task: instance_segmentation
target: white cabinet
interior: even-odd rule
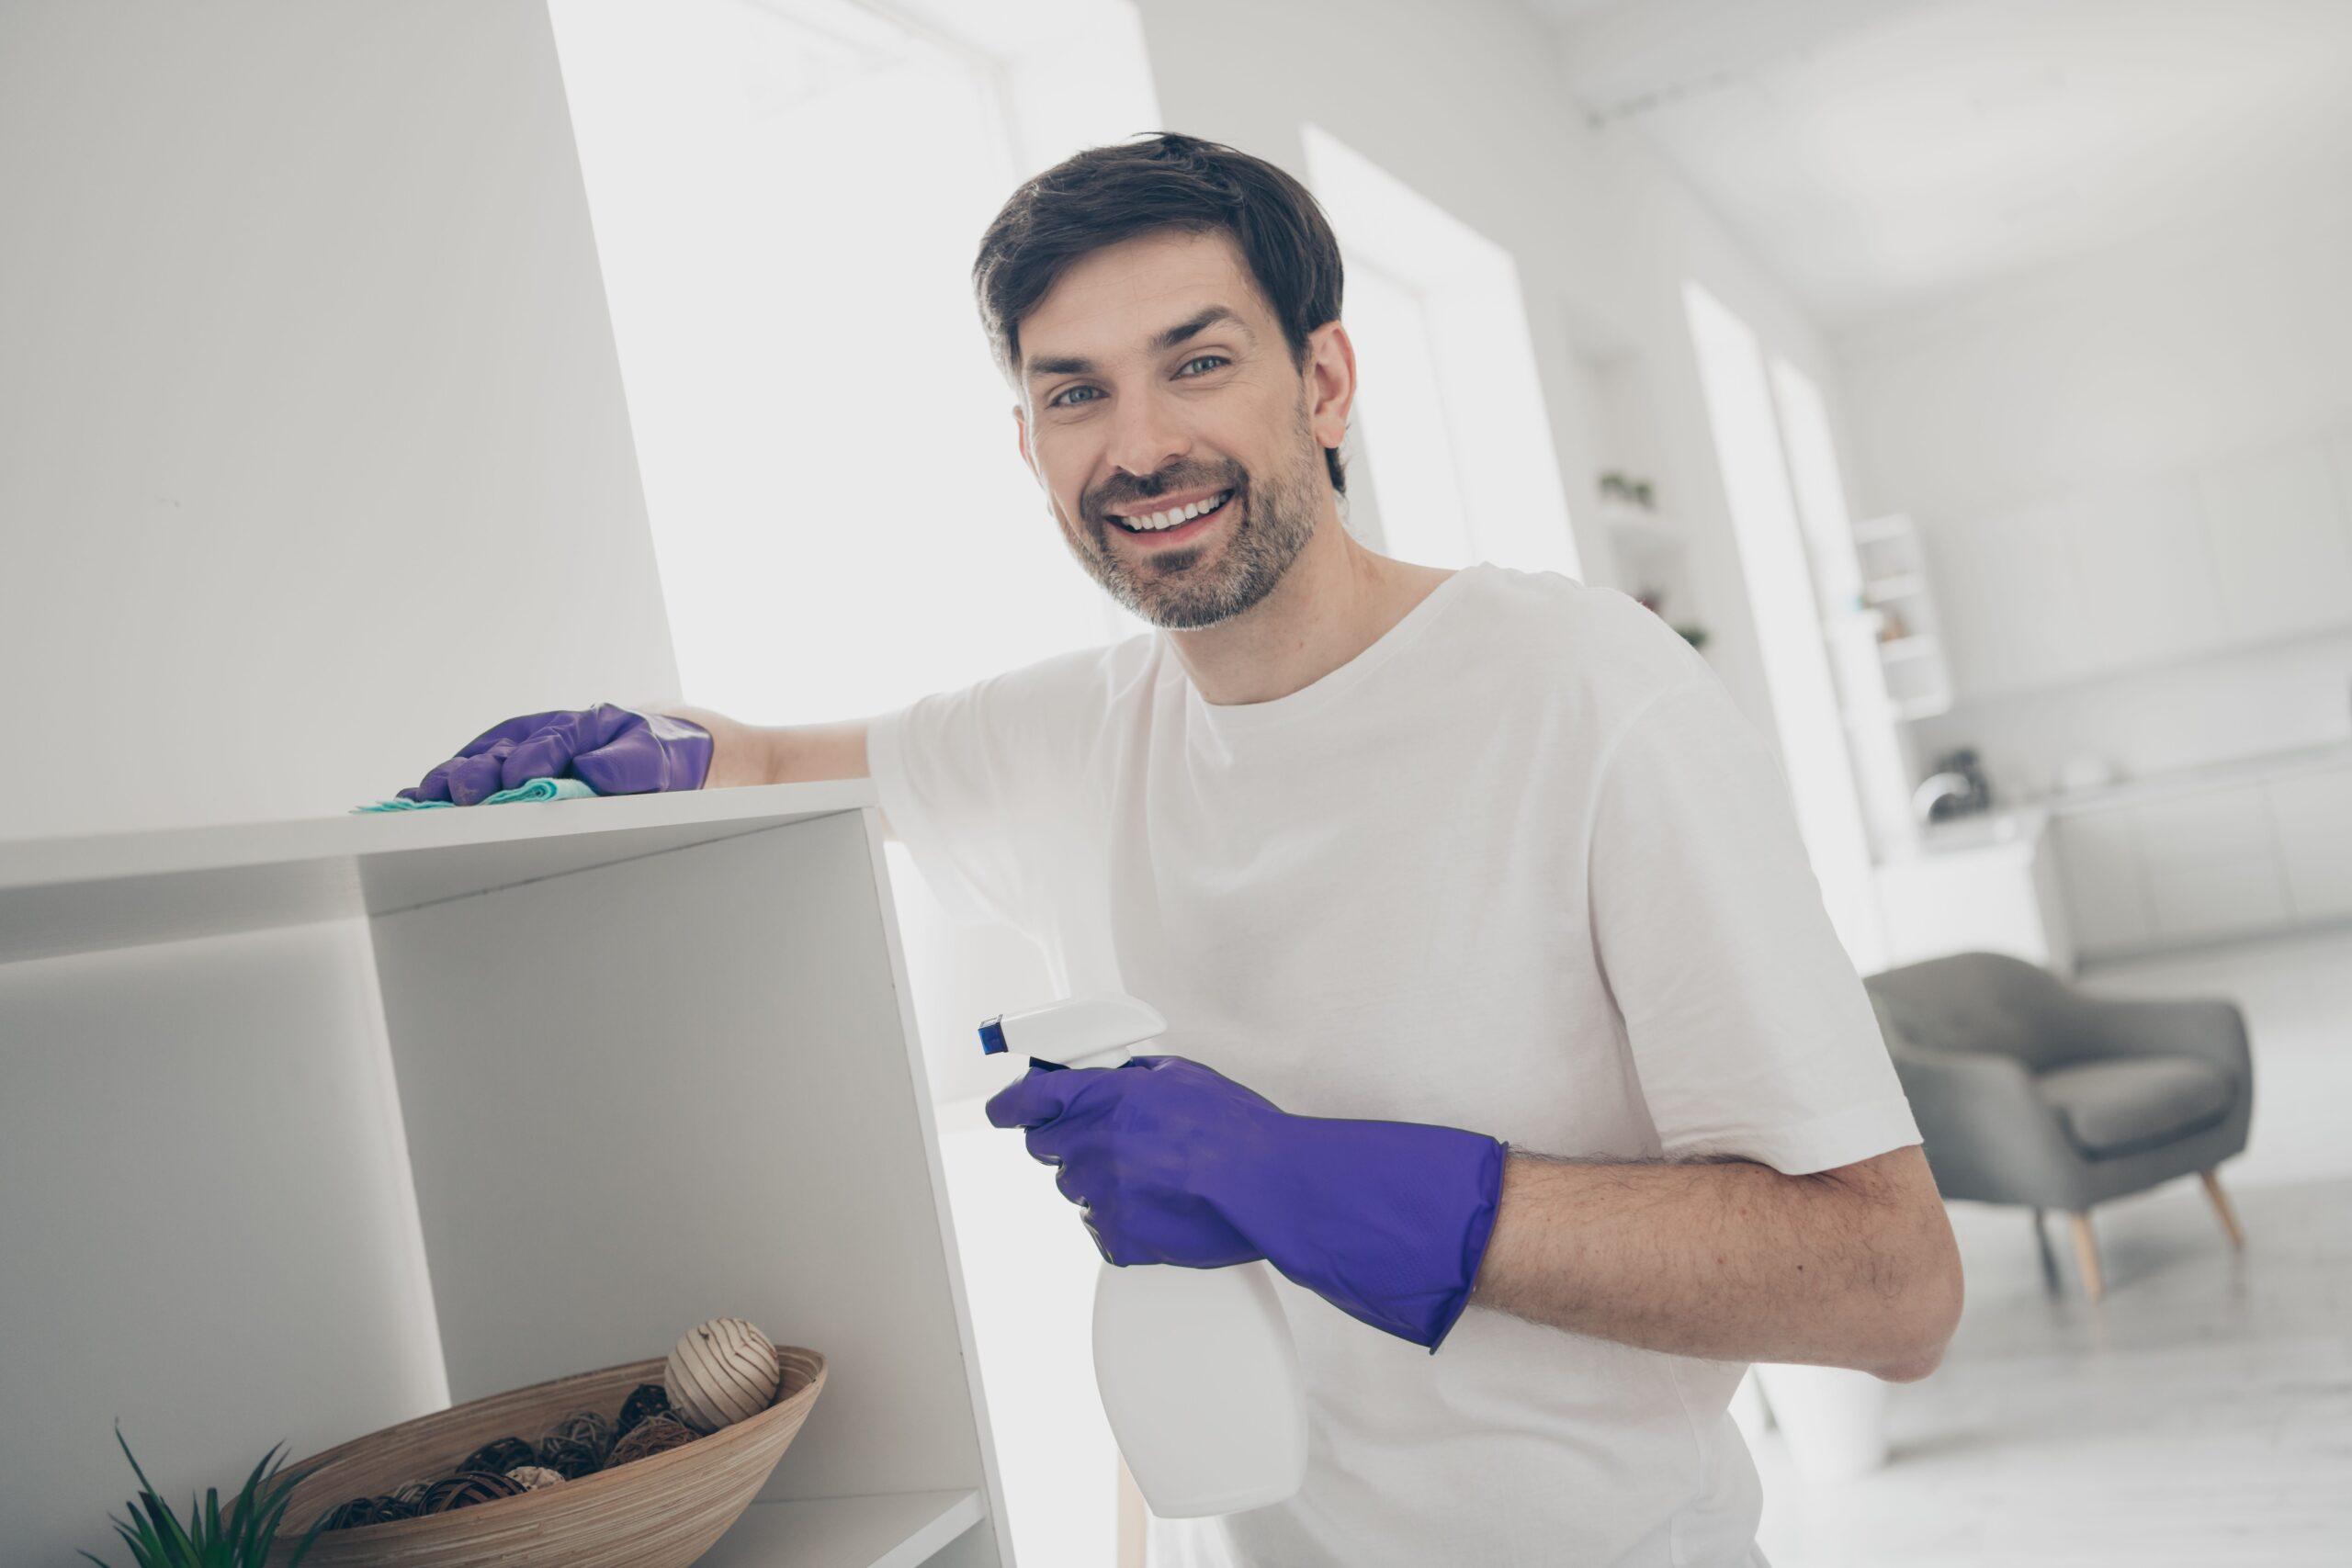
[[[799,1437],[713,1561],[751,1565],[1010,1563],[1012,1551],[870,783],[858,780],[0,843],[0,1235],[12,1238],[0,1302],[0,1409],[40,1414],[0,1427],[0,1501],[11,1560],[57,1562],[97,1542],[126,1486],[105,1429],[116,1414],[149,1464],[232,1485],[274,1439],[292,1460],[428,1408],[662,1351],[693,1322],[731,1313],[830,1358],[829,1383]],[[322,971],[348,945],[357,964]]]
[[[2136,947],[2150,939],[2152,926],[2128,809],[2111,808],[2067,814],[2056,822],[2054,832],[2069,925],[2078,951],[2087,955]]]
[[[1876,886],[1887,965],[1903,964],[1967,950],[2006,953],[2067,976],[2075,969],[2074,943],[2044,813],[2030,809],[1927,829],[1913,852],[1889,860],[1877,868]]]
[[[2283,868],[2290,902],[2298,919],[2317,919],[2352,916],[2352,767],[2270,780],[2266,785],[2267,802],[2282,849]]]
[[[1978,701],[2352,625],[2352,432],[2334,432],[2272,445],[2222,459],[2033,502],[1995,515],[1949,521],[1935,529],[1928,544],[1939,570],[1947,650],[1962,699]]]
[[[2352,612],[2352,539],[2324,442],[2312,438],[2262,450],[2199,471],[2198,479],[2209,531],[2224,626],[2233,638],[2251,641],[2342,626]]]
[[[2084,593],[2077,609],[2087,645],[2086,666],[2096,672],[2122,670],[2213,650],[2226,636],[2205,519],[2195,486],[2178,477],[2126,487],[2090,499],[2074,514],[2065,536]]]
[[[1939,535],[1929,541],[1954,682],[1966,696],[1980,697],[2068,682],[2092,671],[2093,659],[2082,611],[2086,590],[2068,541],[2074,520],[2071,502],[2041,503]]]
[[[2093,958],[2293,928],[2301,923],[2352,918],[2352,754],[2335,748],[2221,770],[2201,777],[2123,786],[2093,802],[2052,807],[2066,923],[2082,955]]]
[[[2290,909],[2262,785],[2254,783],[2131,807],[2132,824],[2147,891],[2149,915],[2156,935],[2168,939],[2200,939],[2285,922]]]

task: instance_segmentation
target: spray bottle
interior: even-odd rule
[[[1114,1436],[1148,1505],[1160,1517],[1182,1517],[1237,1512],[1277,1503],[1295,1494],[1304,1480],[1307,1446],[1306,1410],[1301,1368],[1283,1308],[1262,1260],[1216,1269],[1114,1265],[1105,1260],[1098,1275],[1091,1327],[1098,1387]],[[1121,992],[1098,992],[989,1020],[978,1029],[985,1052],[1017,1054],[1058,1067],[1119,1067],[1169,1027],[1154,1008]]]

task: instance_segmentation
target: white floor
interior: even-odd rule
[[[2063,1293],[2048,1293],[2027,1212],[1958,1201],[1949,1208],[1967,1268],[1964,1318],[1939,1371],[1920,1383],[1894,1385],[1888,1466],[1856,1481],[1811,1484],[1795,1473],[1777,1431],[1751,1444],[1767,1497],[1758,1542],[1775,1568],[1955,1568],[1961,1564],[2030,1564],[2036,1568],[2143,1568],[2149,1564],[2352,1565],[2352,931],[2086,970],[2082,984],[2114,995],[2230,995],[2247,1010],[2257,1095],[2247,1152],[2220,1169],[2248,1244],[2235,1255],[2195,1177],[2093,1212],[2107,1292],[2097,1309],[2085,1303],[2063,1216],[2047,1220]]]

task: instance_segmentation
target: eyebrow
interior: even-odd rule
[[[1219,305],[1209,307],[1194,316],[1159,333],[1149,342],[1148,352],[1158,354],[1174,347],[1216,324],[1229,324],[1237,328],[1245,339],[1255,342],[1243,318],[1228,307]],[[1098,373],[1094,361],[1081,356],[1063,356],[1040,359],[1032,363],[1026,376],[1032,380],[1060,375],[1089,375]]]

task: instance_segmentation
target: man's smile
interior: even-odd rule
[[[1188,502],[1134,502],[1125,513],[1107,513],[1108,521],[1130,536],[1151,540],[1155,545],[1173,543],[1198,536],[1228,508],[1228,503],[1238,494],[1237,488],[1204,494]]]

